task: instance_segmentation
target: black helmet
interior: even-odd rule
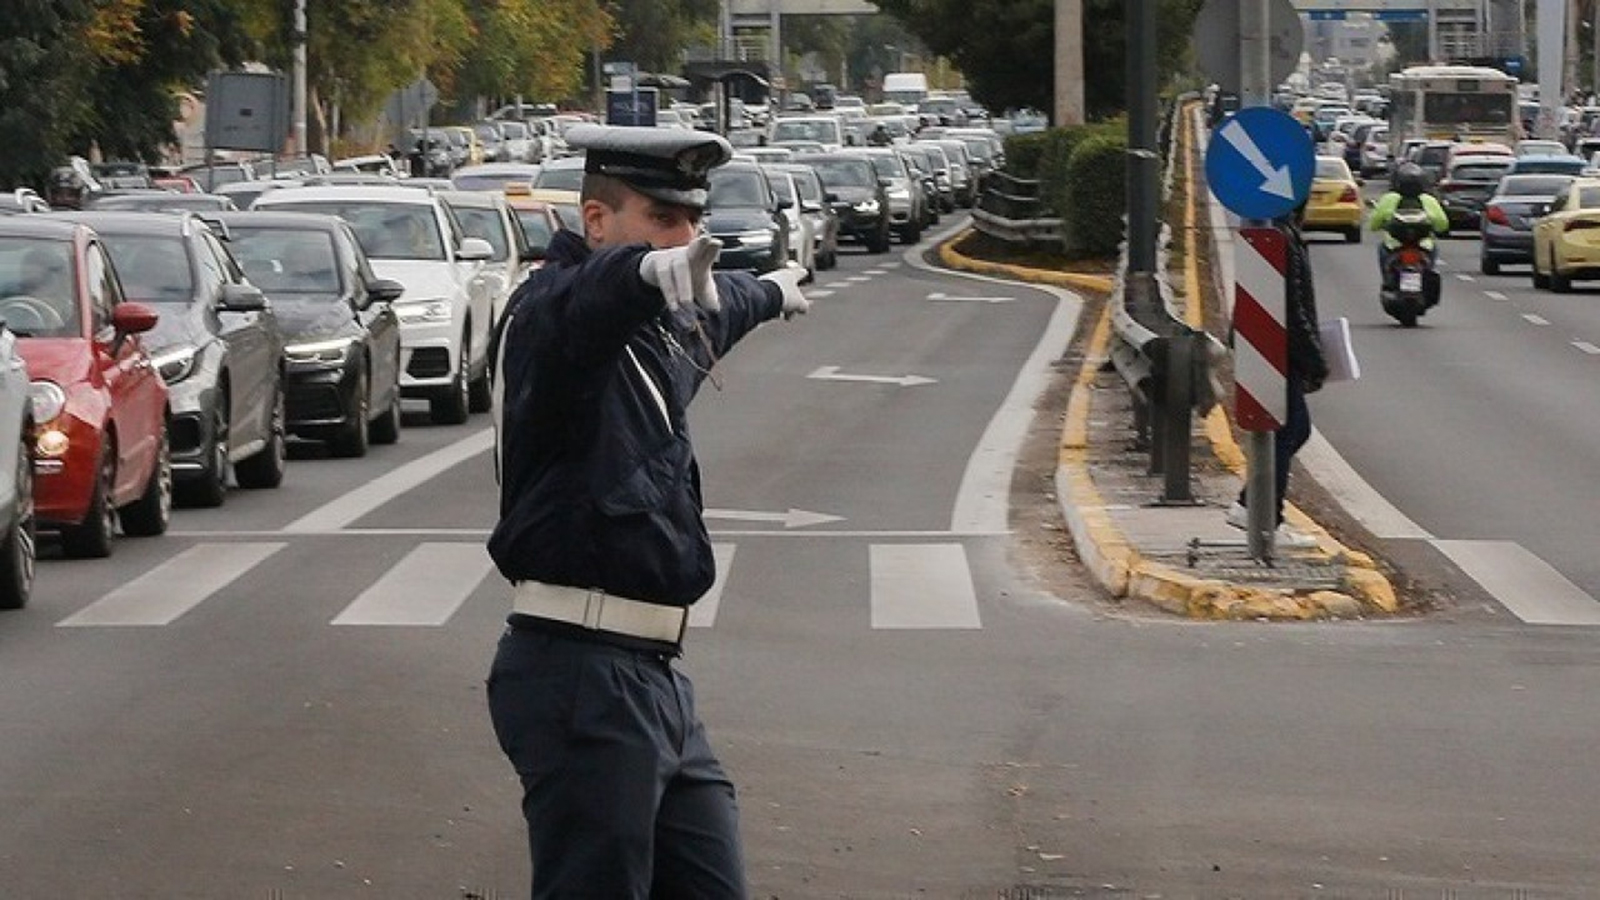
[[[1413,198],[1420,196],[1425,190],[1427,185],[1427,176],[1423,169],[1414,162],[1406,162],[1397,167],[1391,182],[1392,189],[1404,197]]]

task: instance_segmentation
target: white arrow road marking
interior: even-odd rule
[[[809,379],[873,383],[893,384],[903,387],[936,383],[936,379],[916,375],[894,376],[882,376],[840,373],[838,366],[824,366],[817,369],[808,375]]]
[[[1267,193],[1287,199],[1294,199],[1294,193],[1289,167],[1285,165],[1274,168],[1248,132],[1237,120],[1232,120],[1222,129],[1221,136],[1231,144],[1262,176],[1264,180],[1261,189]]]
[[[843,517],[791,508],[784,512],[772,512],[710,508],[703,511],[703,517],[739,521],[781,523],[786,528],[804,527],[843,521]]]
[[[935,292],[927,295],[927,300],[941,302],[977,302],[994,304],[1012,302],[1015,298],[1008,296],[971,296],[949,295],[942,292]]]

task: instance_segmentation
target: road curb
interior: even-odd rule
[[[1016,280],[1054,285],[1059,287],[1108,293],[1113,289],[1114,280],[1109,276],[1035,269],[974,259],[961,253],[953,248],[974,231],[969,226],[938,245],[937,252],[942,263],[952,269]]]

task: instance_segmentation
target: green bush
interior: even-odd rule
[[[1123,235],[1127,177],[1126,134],[1103,129],[1077,143],[1067,161],[1065,182],[1064,227],[1068,252],[1098,257],[1115,256]]]
[[[1050,131],[1041,131],[1024,134],[1015,134],[1007,136],[1004,140],[1007,173],[1015,177],[1025,179],[1033,179],[1038,177],[1040,160],[1050,139]]]

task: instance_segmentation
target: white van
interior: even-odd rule
[[[895,72],[884,75],[883,85],[883,97],[885,101],[899,103],[912,106],[921,102],[928,94],[929,90],[926,75],[919,72]]]

